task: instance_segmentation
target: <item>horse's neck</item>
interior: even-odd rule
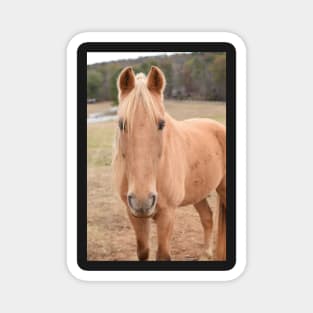
[[[165,113],[165,129],[166,133],[164,138],[165,142],[164,141],[165,145],[170,144],[174,144],[179,137],[179,125],[178,127],[179,122],[172,117],[167,113]]]
[[[184,197],[184,184],[186,172],[186,157],[184,153],[184,139],[182,136],[180,126],[180,122],[172,118],[169,114],[165,114],[165,131],[163,139],[163,153],[160,164],[158,182],[158,189],[162,199],[169,205],[172,203],[176,205],[182,201]]]
[[[183,151],[184,140],[183,135],[181,129],[180,122],[171,117],[170,115],[166,113],[165,118],[165,128],[166,130],[164,138],[164,159],[168,161],[166,162],[171,162],[171,167],[173,164],[173,160],[178,159],[183,162],[184,156],[182,149]]]

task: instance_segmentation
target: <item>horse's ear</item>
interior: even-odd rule
[[[117,81],[117,85],[119,92],[119,96],[121,96],[125,95],[131,91],[135,86],[135,75],[133,70],[132,67],[125,67],[127,68],[123,69],[119,76]]]
[[[152,66],[148,74],[147,79],[147,86],[150,91],[154,91],[161,94],[162,93],[163,93],[166,83],[165,77],[163,73],[158,67],[154,66]]]

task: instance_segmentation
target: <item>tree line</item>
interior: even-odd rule
[[[167,81],[165,92],[165,97],[180,100],[186,99],[201,100],[225,100],[226,96],[226,54],[217,52],[196,52],[196,53],[155,56],[151,57],[142,57],[135,60],[124,60],[107,62],[94,64],[87,67],[87,98],[99,101],[106,100],[110,100],[117,104],[117,90],[116,81],[119,74],[122,69],[127,66],[132,66],[136,74],[142,72],[147,74],[152,65],[158,66],[164,73]]]

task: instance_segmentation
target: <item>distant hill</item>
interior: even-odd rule
[[[197,53],[166,55],[147,57],[143,57],[133,60],[120,60],[94,64],[87,67],[87,99],[112,100],[115,104],[117,101],[117,93],[116,80],[121,70],[127,66],[133,66],[135,73],[142,72],[146,74],[149,72],[151,66],[155,65],[161,68],[165,75],[167,82],[165,93],[165,98],[182,99],[207,100],[225,100],[226,96],[226,54],[214,52],[195,52]]]

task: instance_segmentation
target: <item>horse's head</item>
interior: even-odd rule
[[[156,182],[159,162],[162,156],[164,136],[163,128],[165,127],[163,99],[163,93],[165,85],[165,78],[162,72],[158,67],[152,66],[147,77],[142,73],[135,75],[131,67],[125,68],[120,74],[117,82],[119,93],[118,126],[117,143],[118,154],[122,164],[128,187],[127,194],[127,200],[130,211],[134,216],[141,217],[148,217],[153,215],[155,211],[157,200]]]

